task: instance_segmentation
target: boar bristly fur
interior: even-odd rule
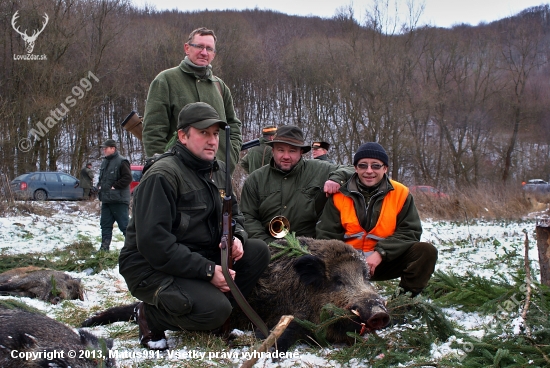
[[[310,254],[296,258],[290,257],[281,257],[273,260],[248,299],[250,303],[270,328],[274,327],[282,315],[292,315],[296,318],[319,324],[322,307],[329,303],[350,311],[350,318],[343,319],[329,326],[326,335],[327,340],[333,342],[350,342],[347,332],[361,332],[382,329],[389,323],[390,318],[385,307],[384,301],[369,282],[369,273],[365,262],[353,248],[340,241],[334,240],[318,240],[306,238],[299,238],[301,244],[305,244]],[[298,339],[306,338],[308,332],[296,322],[292,322],[278,341],[278,351],[285,351]],[[283,245],[285,241],[278,241]]]
[[[102,357],[108,357],[108,350],[114,346],[112,340],[106,339],[103,343],[95,336],[84,330],[78,330],[78,334],[69,327],[46,316],[14,308],[8,308],[0,303],[0,363],[0,367],[9,368],[68,367],[76,367],[87,368],[105,366],[110,367],[115,365],[114,359],[98,359],[100,349]],[[94,350],[96,359],[78,355],[88,349]],[[77,353],[77,357],[68,357],[71,350]],[[24,358],[26,353],[30,359]]]

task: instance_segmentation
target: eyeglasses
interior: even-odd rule
[[[371,169],[374,170],[379,170],[383,168],[384,166],[383,164],[373,163],[374,164],[370,164]],[[358,168],[362,170],[366,170],[369,168],[369,164],[367,163],[359,163],[357,166]]]
[[[210,54],[212,54],[216,52],[217,51],[213,48],[208,46],[195,44],[189,43],[188,44],[188,45],[201,50],[205,50]]]

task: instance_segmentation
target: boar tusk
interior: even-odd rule
[[[359,335],[362,336],[367,332],[367,328],[365,324],[366,323],[361,323],[362,326],[360,331]]]
[[[360,317],[360,315],[358,311],[356,310],[351,310],[352,313]]]

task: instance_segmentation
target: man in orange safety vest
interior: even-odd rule
[[[341,240],[352,246],[363,255],[370,271],[370,280],[377,281],[401,278],[399,286],[406,292],[410,292],[412,297],[418,295],[426,286],[434,271],[438,251],[432,244],[420,241],[422,231],[421,222],[412,196],[406,186],[387,177],[389,157],[382,146],[375,142],[369,142],[360,146],[354,156],[355,174],[327,202],[316,228],[316,238],[321,239],[336,239]]]

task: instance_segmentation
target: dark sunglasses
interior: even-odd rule
[[[379,170],[383,168],[384,166],[383,164],[373,163],[374,164],[370,164],[371,169],[374,170]],[[359,163],[357,166],[358,168],[362,170],[366,170],[369,168],[369,164],[367,163]]]

